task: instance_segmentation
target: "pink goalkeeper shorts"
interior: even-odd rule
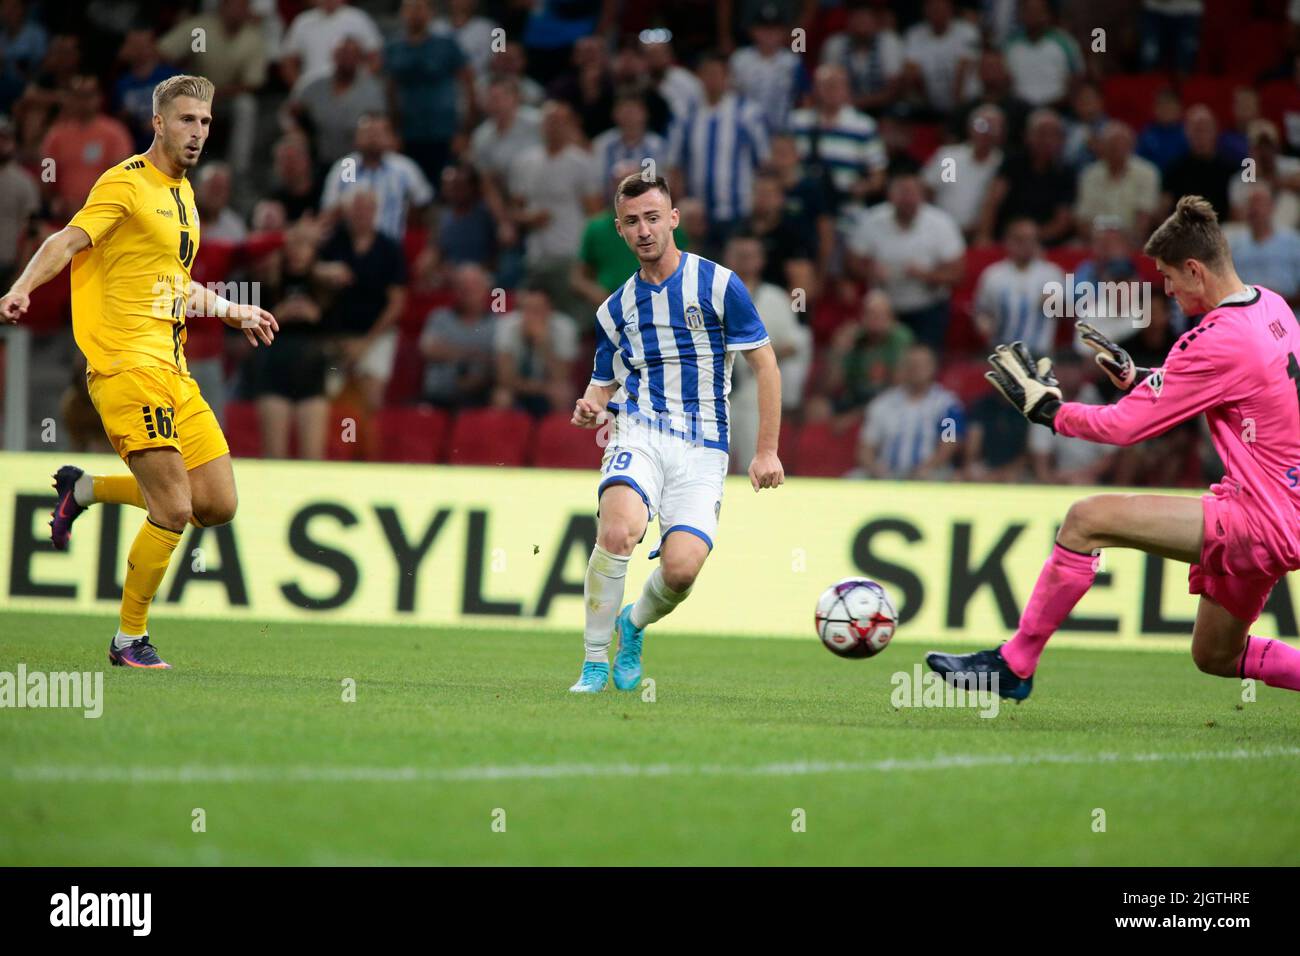
[[[1217,602],[1238,619],[1252,623],[1259,617],[1275,584],[1296,565],[1297,543],[1295,534],[1277,526],[1275,521],[1250,505],[1249,500],[1235,484],[1217,483],[1202,497],[1204,520],[1204,540],[1200,563],[1191,566],[1189,573],[1189,593],[1203,594]]]

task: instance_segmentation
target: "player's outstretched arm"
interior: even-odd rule
[[[233,303],[194,281],[190,281],[190,314],[215,316],[228,326],[240,329],[253,346],[257,348],[259,341],[270,346],[279,329],[277,321],[272,314],[256,305]]]
[[[90,239],[87,233],[78,226],[66,226],[61,230],[47,237],[7,293],[0,300],[0,319],[12,324],[25,314],[30,305],[30,293],[62,272],[76,254],[90,246]]]
[[[615,387],[590,383],[583,396],[577,400],[571,421],[573,425],[584,428],[599,428],[608,417],[606,407],[614,392]]]
[[[775,353],[770,343],[745,351],[744,355],[757,380],[759,424],[755,455],[749,467],[748,473],[754,490],[779,487],[784,481],[784,470],[778,456],[781,408],[781,378]]]

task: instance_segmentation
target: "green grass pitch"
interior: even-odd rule
[[[1049,648],[1032,699],[986,720],[975,709],[893,708],[890,675],[920,662],[927,643],[900,642],[870,661],[837,660],[815,641],[648,634],[646,675],[655,679],[653,703],[612,689],[595,698],[566,693],[580,666],[580,638],[468,630],[198,622],[158,617],[153,634],[172,672],[137,672],[107,667],[104,655],[112,620],[0,612],[0,671],[104,670],[104,716],[86,720],[78,710],[0,710],[0,865],[544,864],[1119,865],[1297,864],[1300,836],[1294,789],[1300,774],[1300,695],[1259,686],[1257,701],[1243,703],[1241,683],[1201,676],[1184,653]],[[356,681],[355,702],[343,701],[346,678]],[[194,832],[195,809],[202,809],[205,832]]]

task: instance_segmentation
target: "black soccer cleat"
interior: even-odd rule
[[[87,509],[75,501],[74,491],[76,483],[84,474],[83,470],[71,465],[63,465],[53,476],[55,489],[58,496],[58,502],[52,514],[50,523],[52,544],[57,551],[66,551],[71,538],[73,522]]]
[[[1032,676],[1023,678],[1012,671],[997,648],[963,655],[944,654],[933,651],[925,656],[926,663],[933,671],[943,676],[946,683],[972,691],[991,689],[996,691],[1001,697],[1021,701],[1031,694],[1033,680]]]

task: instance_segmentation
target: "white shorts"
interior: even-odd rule
[[[701,538],[712,549],[719,519],[724,483],[728,468],[728,453],[656,431],[651,427],[618,427],[622,422],[617,423],[603,457],[598,496],[610,485],[625,484],[637,491],[645,502],[651,519],[659,518],[660,542],[649,555],[652,559],[658,557],[667,535],[675,531],[689,532]]]

